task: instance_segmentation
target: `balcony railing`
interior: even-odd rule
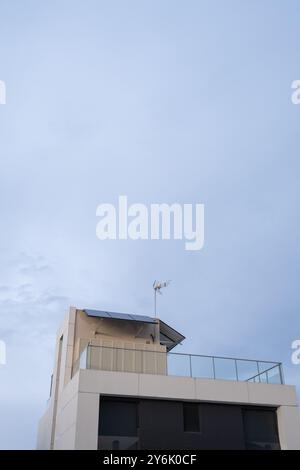
[[[158,351],[135,349],[131,349],[89,345],[82,352],[79,359],[73,366],[73,376],[80,369],[91,369],[121,372],[131,372],[175,376],[240,381],[246,381],[259,383],[276,384],[284,384],[282,367],[281,363],[275,362],[225,357],[200,355],[177,353],[169,353]]]

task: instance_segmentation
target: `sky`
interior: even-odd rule
[[[291,363],[291,343],[300,337],[299,303],[300,299],[299,145],[300,107],[291,102],[291,83],[300,78],[299,53],[300,4],[298,0],[126,0],[47,0],[0,0],[0,79],[6,83],[6,105],[0,105],[0,260],[0,339],[6,343],[8,364],[0,366],[0,449],[33,449],[36,445],[38,420],[45,410],[50,386],[56,332],[69,306],[153,315],[153,279],[168,279],[172,281],[158,301],[158,315],[187,337],[178,352],[283,361],[286,382],[300,387],[300,367]],[[117,205],[119,195],[127,195],[129,203],[203,203],[205,207],[205,243],[202,251],[186,251],[181,240],[99,240],[96,236],[96,207],[103,202]]]

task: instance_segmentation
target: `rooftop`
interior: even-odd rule
[[[186,338],[171,326],[157,318],[141,315],[90,309],[83,309],[77,318],[83,322],[76,328],[80,351],[73,363],[72,370],[72,376],[80,369],[104,370],[108,371],[141,373],[161,375],[239,381],[248,381],[271,384],[284,384],[282,364],[278,362],[238,358],[178,353],[171,352],[173,348],[182,342]]]
[[[171,351],[174,347],[181,343],[185,338],[184,336],[169,325],[162,321],[156,318],[151,317],[142,315],[122,313],[116,312],[112,312],[100,310],[84,309],[83,311],[90,317],[95,317],[105,319],[117,320],[134,322],[150,324],[159,324],[160,336],[160,345],[166,345],[167,351]]]

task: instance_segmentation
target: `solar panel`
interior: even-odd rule
[[[133,320],[138,321],[143,321],[151,323],[155,323],[155,319],[154,319],[150,317],[139,315],[133,314],[129,315],[131,316]]]
[[[82,310],[89,316],[103,318],[119,319],[120,320],[134,321],[148,323],[155,323],[155,319],[151,318],[151,317],[139,315],[114,312],[110,312],[97,310],[87,309]]]
[[[93,310],[89,309],[85,309],[84,312],[89,316],[91,316],[103,318],[109,318],[109,316],[107,312],[103,311]]]
[[[131,320],[130,316],[131,315],[122,313],[114,312],[107,312],[110,318],[116,319],[127,320]]]

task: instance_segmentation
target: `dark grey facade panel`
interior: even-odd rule
[[[248,406],[193,402],[185,402],[169,400],[139,399],[131,399],[112,397],[100,397],[99,429],[99,449],[112,449],[179,450],[183,449],[214,450],[275,449],[280,449],[277,425],[277,418],[276,409],[268,408],[269,409]],[[197,413],[196,417],[190,413]]]

